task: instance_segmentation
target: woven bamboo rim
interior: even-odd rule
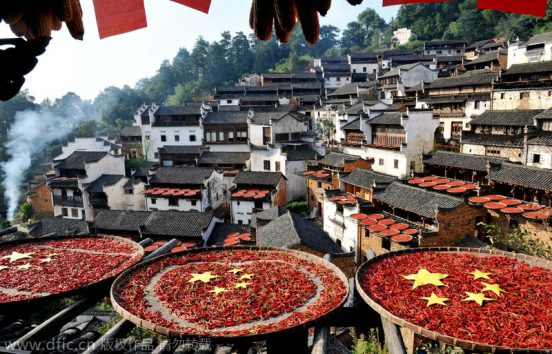
[[[258,334],[235,336],[209,336],[210,338],[223,341],[242,340],[252,341],[258,339],[265,338],[278,333],[296,330],[303,328],[310,328],[321,322],[343,306],[349,295],[349,286],[347,277],[338,267],[322,258],[301,251],[271,247],[245,246],[233,246],[231,247],[219,247],[196,249],[167,254],[159,256],[147,261],[137,264],[121,273],[112,285],[110,293],[111,301],[114,308],[122,317],[140,327],[152,332],[173,338],[184,339],[192,337],[198,337],[198,335],[168,328],[150,321],[141,318],[131,313],[120,305],[117,300],[120,294],[119,290],[125,278],[153,263],[166,258],[173,257],[179,257],[192,254],[210,252],[224,252],[234,250],[269,251],[284,253],[288,253],[326,268],[331,271],[343,282],[346,292],[338,305],[326,313],[310,321],[276,331]]]
[[[366,294],[359,281],[360,277],[366,273],[372,265],[384,259],[391,258],[398,255],[429,251],[436,252],[461,252],[477,254],[483,257],[488,256],[503,256],[527,263],[532,266],[540,267],[545,269],[552,270],[552,261],[547,260],[522,254],[508,252],[494,249],[476,248],[446,247],[438,247],[434,248],[422,248],[402,250],[383,254],[375,257],[369,260],[360,266],[355,277],[356,283],[356,288],[362,298],[371,308],[390,321],[402,327],[410,330],[424,337],[449,345],[459,347],[473,351],[479,352],[502,353],[517,353],[521,352],[528,353],[551,353],[551,350],[536,350],[507,347],[480,343],[449,336],[424,328],[409,322],[391,313]]]
[[[37,297],[30,299],[0,303],[0,309],[9,306],[10,309],[16,306],[21,306],[48,300],[76,295],[77,294],[95,290],[112,281],[126,269],[122,269],[110,277],[84,285],[78,288],[45,296]],[[44,242],[45,241],[71,239],[80,238],[78,239],[90,238],[111,239],[131,245],[135,248],[140,257],[135,261],[133,265],[141,261],[144,255],[144,250],[141,245],[131,240],[126,239],[122,237],[111,235],[86,235],[80,236],[73,235],[69,236],[52,236],[29,239],[12,241],[0,242],[0,247],[11,246],[20,246]]]

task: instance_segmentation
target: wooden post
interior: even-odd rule
[[[386,342],[388,347],[389,353],[398,354],[406,354],[406,349],[400,330],[399,326],[396,325],[382,316],[380,316],[385,337]],[[369,260],[377,256],[373,250],[368,250],[366,256]]]
[[[314,339],[311,354],[324,354],[328,353],[329,345],[329,327],[316,327],[315,332]]]

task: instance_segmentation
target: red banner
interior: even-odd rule
[[[546,15],[547,0],[527,0],[523,1],[519,0],[478,0],[478,8],[483,9],[487,9],[504,11],[543,17]]]
[[[171,0],[173,1],[192,8],[205,13],[208,13],[210,8],[211,2],[211,0]]]
[[[144,4],[144,0],[93,0],[100,39],[128,32],[147,27],[147,22]]]
[[[450,2],[454,0],[383,0],[383,6],[403,5],[404,4],[422,3],[441,2]]]

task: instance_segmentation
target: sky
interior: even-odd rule
[[[23,89],[28,89],[38,102],[46,98],[55,99],[70,91],[76,93],[85,99],[92,99],[103,89],[109,86],[121,87],[125,85],[133,86],[139,79],[154,75],[163,60],[173,58],[181,47],[192,48],[198,36],[202,36],[208,41],[220,39],[220,34],[224,31],[251,33],[248,23],[251,0],[213,0],[209,15],[204,14],[168,0],[145,0],[148,24],[148,28],[100,40],[97,30],[92,0],[80,0],[84,10],[85,37],[83,42],[72,39],[65,27],[60,31],[54,32],[46,53],[39,57],[39,62],[34,71],[27,75]],[[381,1],[365,0],[363,4],[353,7],[344,0],[335,0],[326,18],[321,18],[321,25],[330,24],[340,28],[345,28],[346,24],[356,19],[359,13],[370,6],[388,21],[399,11],[397,6],[382,8]],[[13,36],[4,23],[0,29],[0,36]]]

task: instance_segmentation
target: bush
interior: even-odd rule
[[[303,200],[301,201],[293,201],[287,204],[287,209],[291,212],[298,214],[305,214],[307,211],[307,202]]]
[[[351,332],[351,335],[353,339],[353,343],[352,354],[389,354],[389,352],[386,344],[381,344],[379,337],[379,332],[374,329],[370,329],[368,337],[363,334],[357,337],[356,333],[353,329]]]

